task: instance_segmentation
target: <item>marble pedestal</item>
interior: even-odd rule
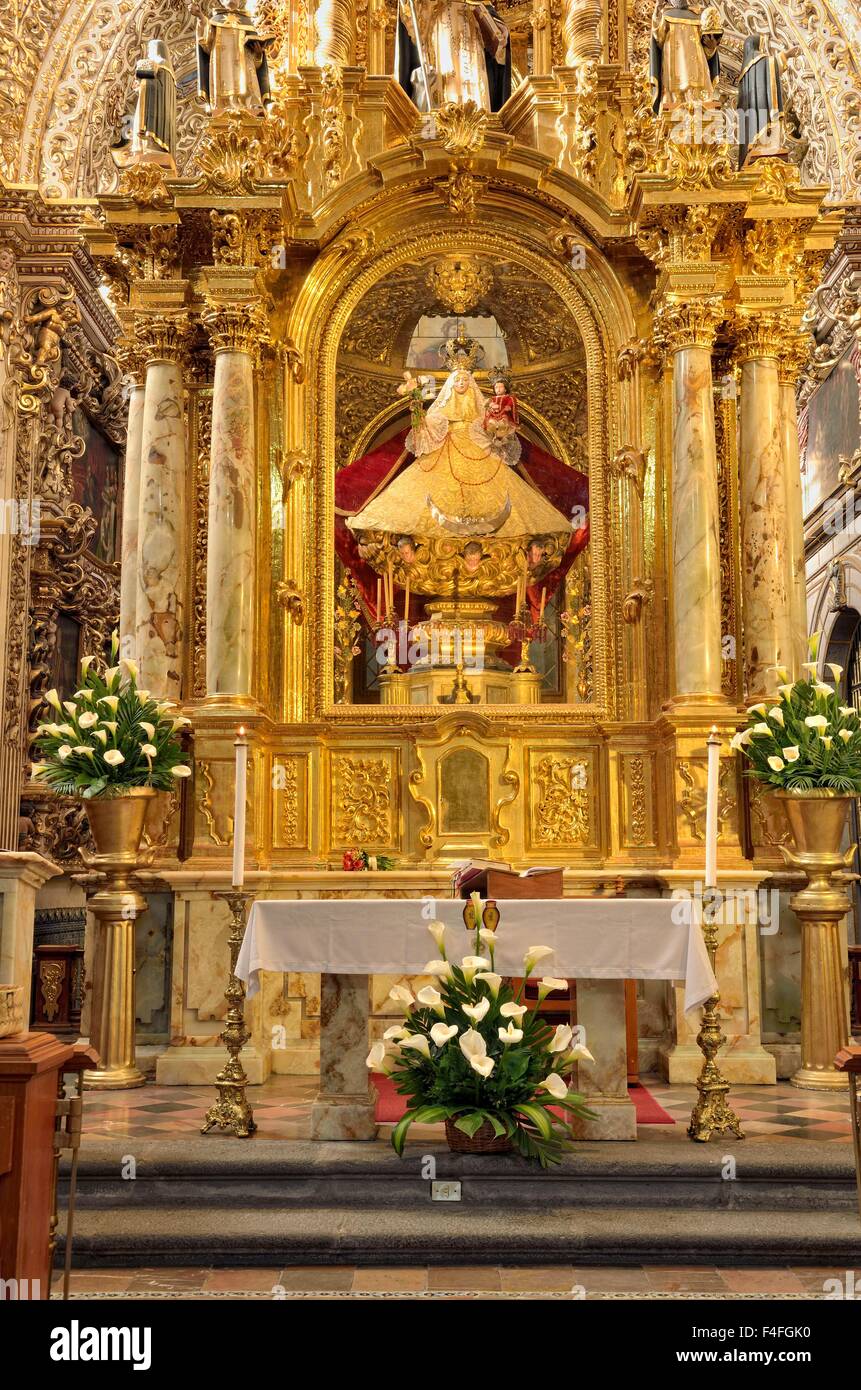
[[[38,891],[46,881],[60,873],[59,869],[47,859],[36,853],[2,852],[0,856],[0,982],[21,987],[23,1016],[26,1028],[30,1015],[35,902]]]
[[[625,1016],[625,986],[623,980],[577,979],[577,1025],[583,1031],[579,1039],[593,1055],[595,1061],[578,1063],[575,1086],[595,1114],[595,1119],[575,1120],[572,1124],[572,1134],[577,1139],[614,1140],[633,1140],[637,1138],[636,1111],[627,1091],[627,1066]]]
[[[374,1115],[376,1093],[371,1083],[366,1064],[369,1016],[369,978],[363,975],[322,975],[321,981],[320,1090],[311,1111],[311,1138],[315,1140],[373,1140],[377,1131]]]

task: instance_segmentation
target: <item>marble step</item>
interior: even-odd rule
[[[460,1156],[434,1143],[410,1145],[401,1161],[386,1142],[353,1145],[296,1141],[237,1140],[215,1136],[170,1141],[121,1139],[83,1144],[79,1161],[78,1200],[80,1209],[180,1208],[190,1202],[223,1210],[351,1206],[410,1211],[442,1206],[431,1200],[430,1177],[461,1182],[460,1210],[552,1207],[735,1210],[858,1211],[851,1146],[785,1139],[775,1143],[696,1145],[645,1139],[631,1144],[583,1143],[556,1168],[543,1172],[515,1156]],[[61,1196],[67,1191],[66,1168],[61,1174]]]
[[[704,1210],[700,1208],[575,1208],[549,1205],[509,1212],[481,1207],[438,1205],[407,1209],[334,1205],[266,1210],[255,1207],[214,1208],[195,1201],[193,1205],[116,1209],[83,1208],[75,1214],[74,1266],[80,1268],[149,1266],[260,1266],[332,1264],[369,1265],[572,1263],[602,1265],[770,1265],[780,1263],[853,1270],[861,1257],[861,1228],[857,1216],[841,1212]],[[63,1238],[58,1241],[58,1263],[62,1260]]]

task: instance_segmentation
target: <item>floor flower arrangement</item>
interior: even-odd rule
[[[401,1157],[409,1128],[414,1122],[445,1123],[451,1148],[469,1148],[463,1137],[477,1150],[512,1148],[544,1167],[560,1161],[564,1148],[571,1143],[566,1117],[592,1117],[581,1095],[570,1090],[566,1075],[576,1061],[594,1060],[584,1045],[573,1045],[573,1030],[569,1025],[547,1026],[536,1008],[523,1001],[525,983],[540,962],[553,954],[547,946],[530,947],[523,961],[523,979],[517,992],[494,968],[495,933],[479,925],[475,933],[474,952],[455,964],[446,955],[444,924],[432,922],[428,925],[440,954],[424,968],[439,981],[414,993],[405,986],[396,986],[389,995],[403,1008],[404,1022],[391,1026],[367,1057],[368,1069],[391,1077],[397,1091],[407,1097],[407,1112],[394,1129],[391,1143]],[[546,975],[538,983],[537,1004],[553,991],[567,989],[567,981]],[[483,906],[478,895],[473,895],[476,922],[481,923]]]

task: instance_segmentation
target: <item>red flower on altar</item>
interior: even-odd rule
[[[366,863],[364,857],[360,851],[355,848],[344,850],[342,861],[342,868],[346,871],[363,871],[366,867]]]

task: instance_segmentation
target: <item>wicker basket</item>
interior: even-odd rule
[[[481,1154],[510,1152],[513,1147],[512,1139],[507,1135],[497,1136],[489,1122],[485,1121],[472,1137],[457,1128],[453,1120],[446,1118],[445,1125],[446,1136],[449,1148],[452,1152]]]

